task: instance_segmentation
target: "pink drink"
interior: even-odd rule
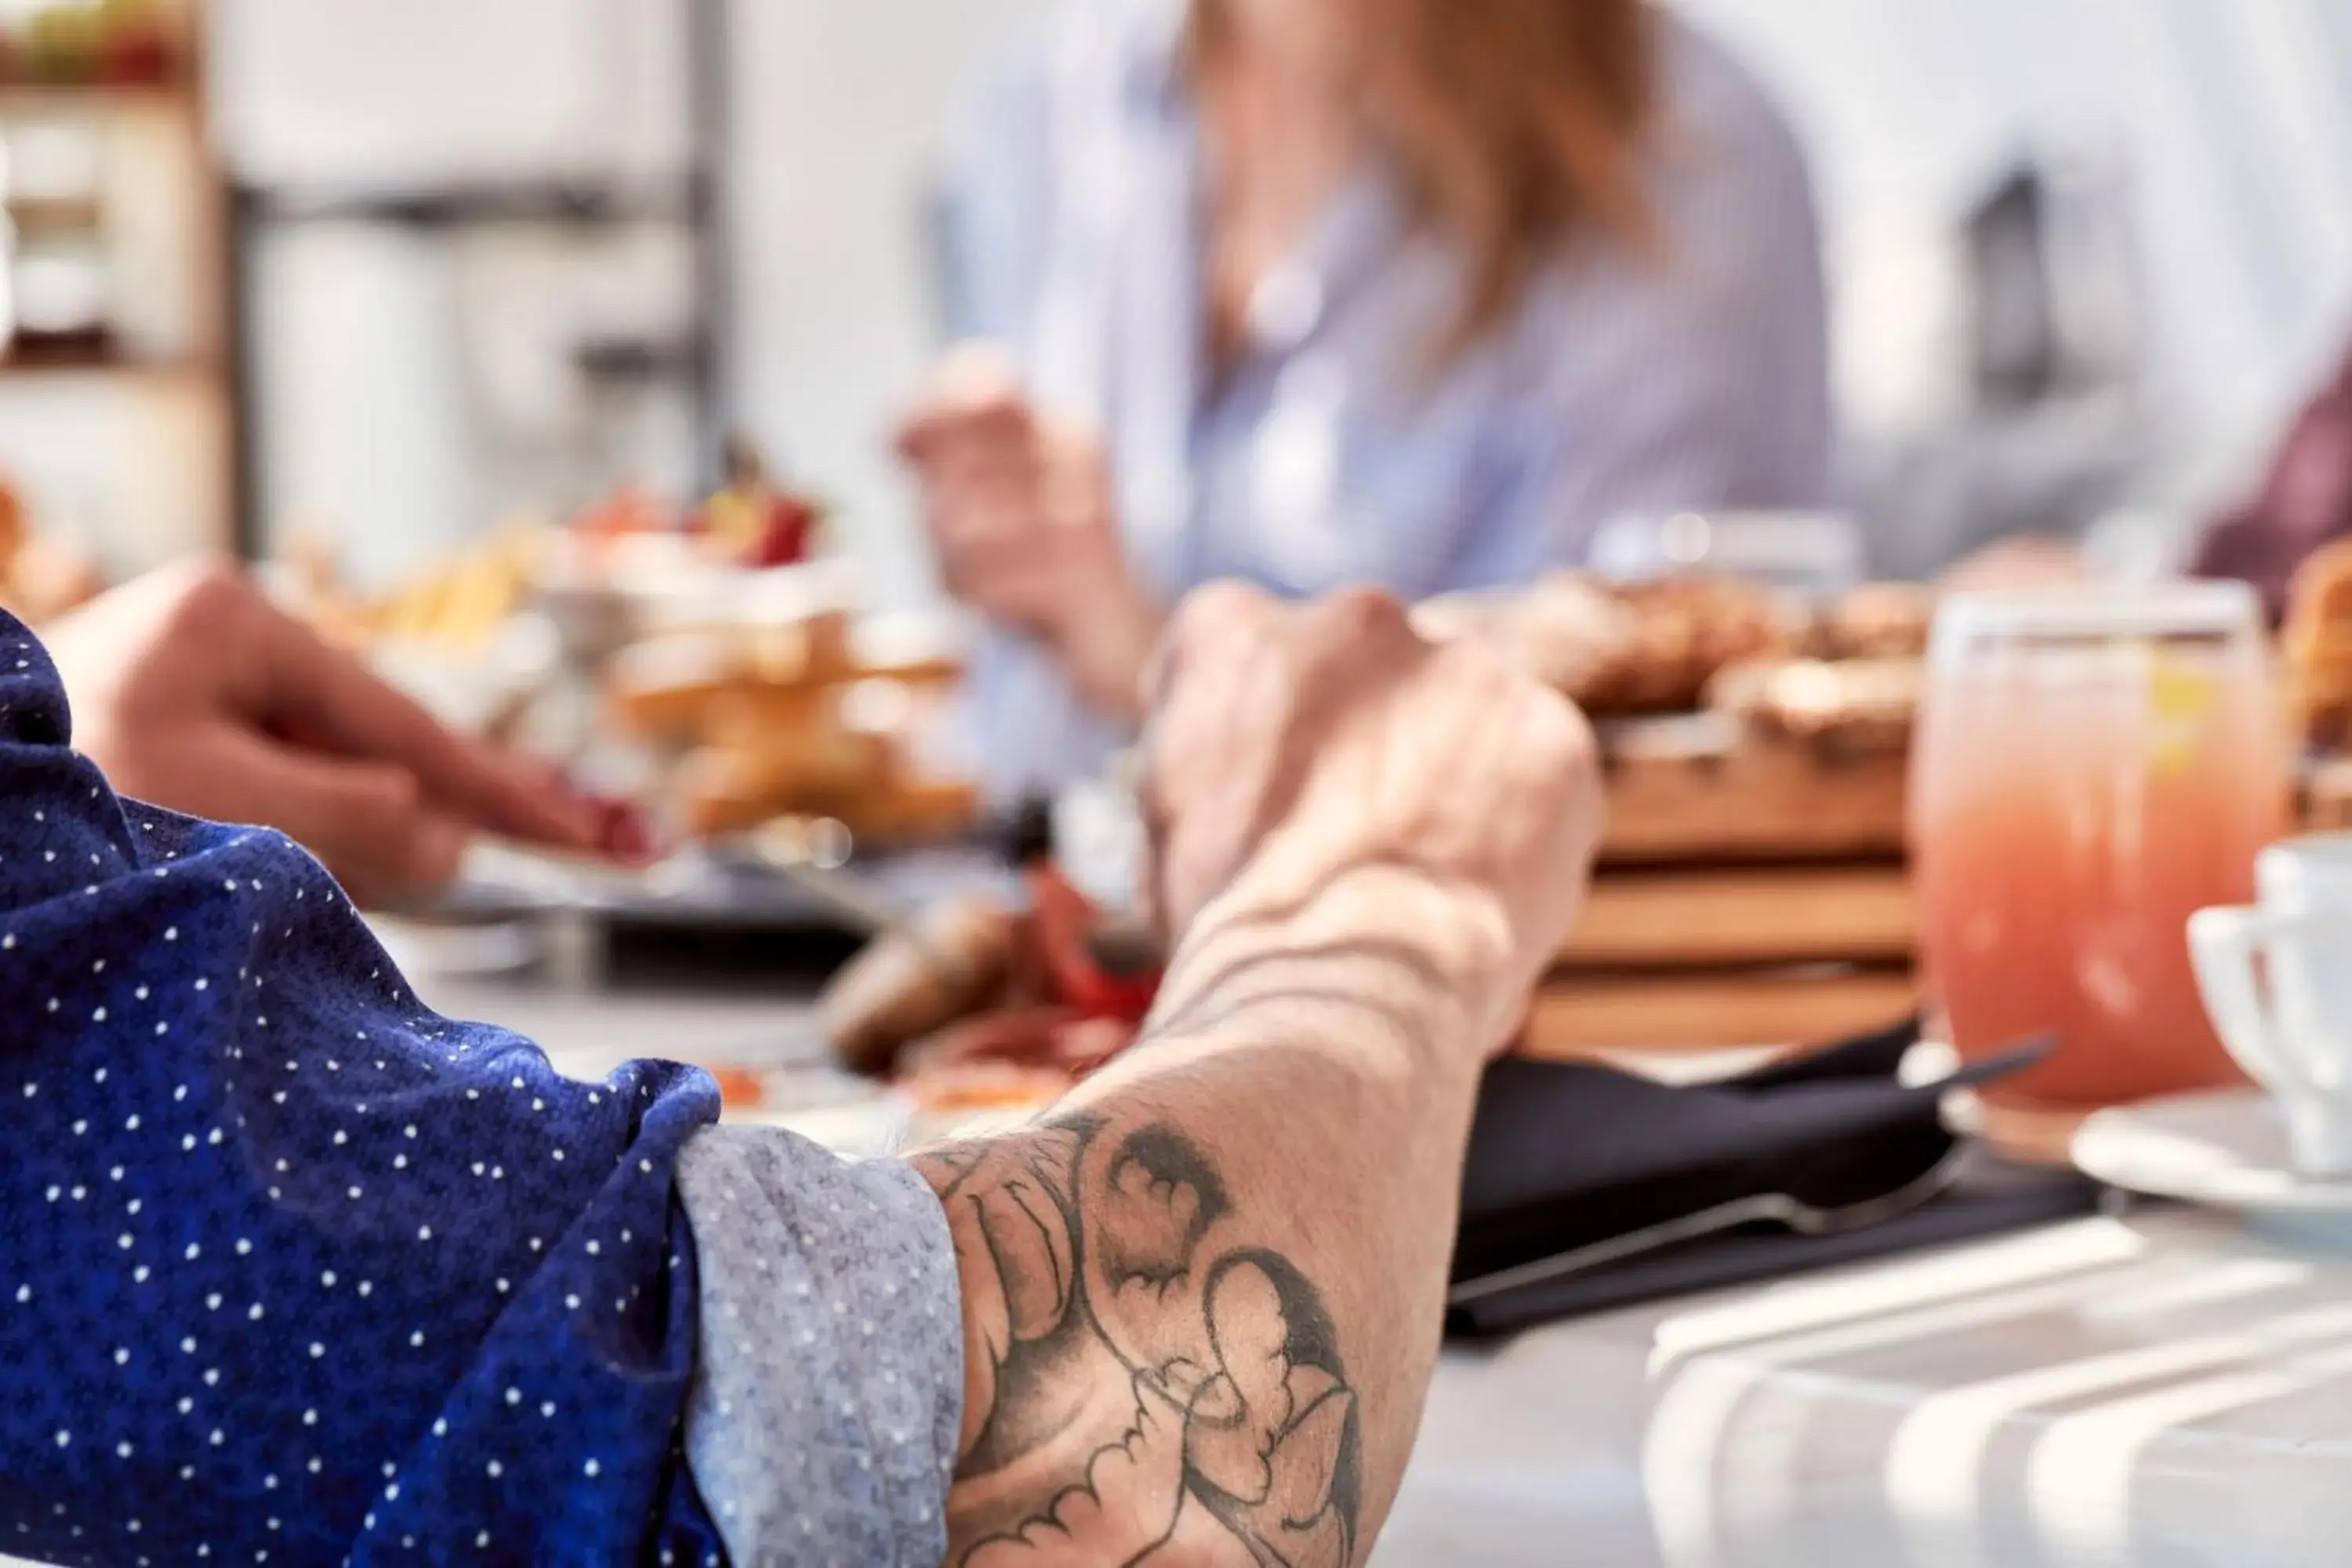
[[[1939,616],[1913,787],[1913,827],[1927,975],[1962,1054],[1974,1059],[2040,1033],[2060,1037],[2056,1058],[1994,1091],[2009,1103],[2086,1107],[2239,1081],[2241,1077],[2208,1024],[2191,973],[2185,922],[2200,907],[2251,901],[2255,853],[2286,831],[2285,752],[2254,600],[2236,584],[2182,585],[2129,595],[2078,592],[1956,596]]]

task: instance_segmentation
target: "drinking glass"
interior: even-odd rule
[[[2256,853],[2287,828],[2287,752],[2256,597],[2240,584],[2175,584],[2151,589],[2076,589],[1954,595],[1937,614],[1912,788],[1912,827],[1927,983],[1945,1010],[1959,1053],[1971,1059],[2045,1033],[2058,1042],[2051,1059],[1991,1090],[1994,1103],[2037,1109],[2085,1108],[2242,1081],[2207,1020],[2194,981],[2185,929],[2194,910],[2251,900]]]

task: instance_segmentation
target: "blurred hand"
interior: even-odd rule
[[[946,361],[901,426],[897,447],[917,479],[927,523],[950,593],[992,620],[1030,636],[1054,652],[1087,701],[1113,716],[1138,717],[1141,678],[1160,629],[1161,614],[1129,570],[1116,526],[1109,469],[1100,443],[1090,432],[1043,417],[1022,395],[1010,370],[989,351],[966,348]]]
[[[1475,641],[1436,647],[1416,637],[1394,602],[1362,591],[1288,608],[1251,589],[1221,584],[1194,594],[1177,612],[1161,656],[1159,704],[1148,728],[1145,812],[1153,828],[1157,912],[1181,942],[1170,984],[1181,987],[1185,952],[1222,932],[1246,947],[1251,931],[1309,929],[1334,945],[1391,954],[1471,1005],[1470,1032],[1487,1051],[1505,1044],[1580,908],[1605,810],[1595,741],[1574,706]]]
[[[121,792],[191,816],[276,826],[310,848],[362,903],[420,895],[447,885],[471,837],[486,832],[570,849],[595,847],[604,827],[596,810],[572,795],[551,771],[519,762],[449,733],[420,709],[272,605],[241,572],[206,563],[157,573],[120,588],[47,628],[44,637],[61,672],[73,711],[76,742]]]

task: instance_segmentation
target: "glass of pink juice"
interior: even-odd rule
[[[2142,590],[2067,590],[1954,595],[1937,615],[1912,785],[1912,827],[1927,978],[1963,1056],[1973,1059],[2045,1033],[2058,1040],[2053,1058],[1992,1090],[1995,1103],[2058,1109],[2086,1108],[2240,1081],[2241,1076],[2209,1026],[2191,972],[2185,925],[2199,908],[2251,902],[2255,853],[2287,831],[2287,752],[2259,607],[2252,592],[2235,584],[2182,584]]]

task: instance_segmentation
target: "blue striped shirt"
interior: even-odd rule
[[[1127,550],[1143,583],[1167,601],[1208,580],[1237,577],[1293,596],[1362,582],[1410,597],[1515,582],[1584,558],[1595,529],[1613,515],[1706,507],[1804,507],[1824,500],[1829,436],[1823,292],[1814,205],[1799,146],[1759,86],[1713,45],[1661,12],[1662,117],[1648,181],[1664,245],[1654,258],[1584,252],[1542,273],[1504,326],[1431,377],[1427,345],[1454,317],[1464,280],[1457,252],[1411,225],[1392,170],[1369,162],[1336,200],[1305,246],[1255,287],[1244,351],[1213,381],[1205,359],[1206,157],[1179,59],[1182,0],[1086,0],[999,86],[955,173],[948,211],[951,326],[1009,349],[1042,405],[1094,420],[1108,443]],[[998,634],[983,645],[975,684],[990,787],[999,795],[1066,782],[1097,768],[1119,742],[1035,648]]]

